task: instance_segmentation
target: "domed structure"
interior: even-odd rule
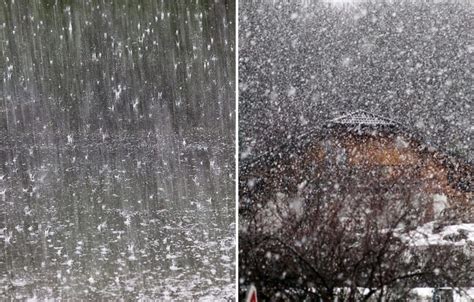
[[[330,120],[320,129],[312,130],[301,136],[288,140],[280,147],[267,153],[242,167],[240,177],[241,206],[245,209],[245,203],[276,198],[276,193],[282,193],[288,196],[302,195],[300,187],[304,184],[305,189],[315,191],[309,195],[316,195],[320,198],[339,198],[356,199],[361,196],[377,198],[383,195],[385,199],[395,201],[401,198],[409,198],[415,202],[423,201],[425,211],[419,222],[431,221],[447,211],[453,216],[451,209],[469,209],[473,207],[473,165],[425,143],[422,138],[394,120],[360,110]]]

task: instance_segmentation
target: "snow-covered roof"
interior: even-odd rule
[[[399,126],[400,124],[390,119],[383,117],[377,115],[363,110],[357,110],[357,111],[335,118],[329,121],[329,124],[352,125],[350,126],[358,125],[362,126],[366,125],[373,126]]]

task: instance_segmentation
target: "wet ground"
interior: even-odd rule
[[[172,144],[161,137],[124,137],[85,139],[66,138],[64,146],[31,146],[14,143],[8,148],[0,148],[0,155],[3,165],[0,170],[1,234],[4,248],[0,258],[0,295],[16,299],[35,298],[87,298],[94,299],[111,297],[177,299],[181,300],[233,296],[235,232],[232,165],[223,142],[209,144],[202,142],[190,142],[174,137]]]

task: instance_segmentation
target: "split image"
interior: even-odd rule
[[[329,301],[439,301],[474,302],[473,94],[472,73],[474,1],[466,0],[80,0],[0,0],[0,301]]]

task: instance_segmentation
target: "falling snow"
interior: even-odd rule
[[[259,299],[271,301],[431,301],[454,301],[473,301],[473,225],[474,221],[473,178],[474,168],[472,62],[472,26],[474,2],[467,0],[370,0],[246,0],[239,3],[239,295],[242,299],[251,284],[257,288]],[[447,300],[439,295],[451,295]]]

